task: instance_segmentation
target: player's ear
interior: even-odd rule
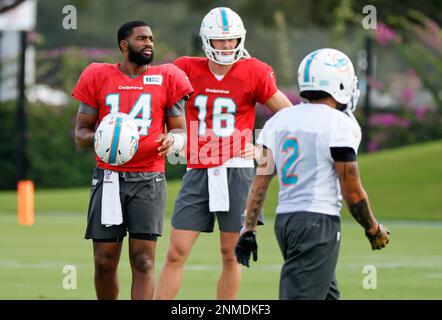
[[[126,40],[120,40],[120,50],[123,52],[127,51],[128,45],[128,41]]]

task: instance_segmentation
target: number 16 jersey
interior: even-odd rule
[[[277,92],[276,81],[272,68],[268,65],[255,58],[242,59],[235,63],[222,79],[218,80],[209,68],[208,58],[190,57],[182,57],[173,62],[186,73],[194,89],[194,93],[186,105],[187,143],[187,167],[192,168],[206,168],[219,166],[231,158],[238,157],[245,144],[252,141],[252,133],[255,123],[255,106],[256,102],[263,104]]]

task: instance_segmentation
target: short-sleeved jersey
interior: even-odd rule
[[[274,158],[280,186],[277,214],[303,211],[320,213],[339,216],[341,207],[341,198],[340,188],[333,158],[332,159],[330,148],[335,147],[350,147],[357,153],[361,138],[361,131],[359,125],[346,114],[327,105],[306,103],[290,107],[280,111],[267,121],[258,138],[257,143],[266,147],[271,150]]]
[[[98,110],[98,123],[110,112],[121,112],[129,114],[139,128],[140,138],[136,154],[130,161],[120,166],[111,166],[96,158],[98,167],[118,171],[151,172],[164,172],[165,166],[165,159],[158,154],[159,143],[154,141],[165,131],[165,122],[166,108],[171,108],[178,100],[191,93],[193,89],[184,72],[172,64],[167,64],[149,67],[144,73],[135,78],[131,78],[119,70],[119,64],[91,63],[82,73],[72,93],[75,98]]]
[[[222,164],[231,158],[240,156],[240,152],[244,147],[245,143],[252,141],[252,133],[255,123],[255,104],[258,102],[263,104],[275,94],[277,90],[274,72],[270,66],[254,58],[242,59],[235,63],[222,80],[217,80],[209,67],[207,58],[189,57],[182,57],[174,61],[176,65],[186,73],[195,91],[186,106],[187,140],[187,167],[192,168],[205,168],[217,166]]]

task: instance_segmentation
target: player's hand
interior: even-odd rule
[[[388,228],[387,228],[381,224],[379,224],[377,230],[375,234],[371,235],[367,232],[365,233],[372,247],[372,250],[379,250],[385,247],[389,242],[389,236],[390,232]]]
[[[249,160],[256,159],[258,155],[258,148],[257,148],[251,143],[246,143],[245,147],[241,152],[241,157],[247,160]]]
[[[242,264],[247,267],[249,267],[249,263],[251,255],[253,254],[253,261],[257,261],[257,250],[258,248],[256,240],[256,233],[253,231],[247,231],[241,235],[236,245],[235,249],[235,253],[238,263]]]
[[[174,142],[173,137],[172,135],[168,134],[161,134],[155,142],[160,143],[162,144],[157,148],[157,149],[160,156],[166,156],[172,153],[173,149],[172,147]]]

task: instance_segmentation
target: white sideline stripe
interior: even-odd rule
[[[385,219],[378,218],[379,222],[388,226],[403,227],[415,227],[420,228],[418,227],[433,228],[442,228],[442,221],[440,220],[393,220]],[[342,221],[341,219],[341,223],[347,225],[352,224],[359,227],[359,225],[355,222],[357,221],[350,220],[346,220]]]
[[[440,273],[425,273],[424,275],[428,278],[441,278],[442,280],[442,273],[438,272]]]
[[[75,264],[66,262],[52,261],[32,263],[26,263],[15,261],[17,260],[0,259],[0,269],[58,269],[62,270],[65,265],[72,265],[78,269],[89,269],[94,267],[90,264]],[[376,262],[372,263],[375,267],[383,269],[414,268],[433,269],[438,268],[442,268],[442,262],[440,258],[437,261],[435,256],[435,259],[427,259],[423,261],[415,261],[410,263],[404,262]],[[202,264],[198,265],[189,265],[185,266],[185,271],[206,271],[221,270],[221,265],[213,264]],[[252,269],[263,271],[280,271],[282,264],[253,265],[252,261]],[[365,264],[363,263],[342,263],[338,265],[338,269],[362,269]],[[430,277],[442,278],[442,273],[433,272],[435,273],[425,273]],[[119,264],[125,267],[129,267],[129,263],[123,262]],[[162,263],[160,264],[156,264],[155,268],[158,270],[162,267]]]

